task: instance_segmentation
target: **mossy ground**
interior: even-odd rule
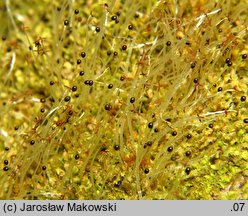
[[[0,115],[0,157],[2,162],[0,174],[1,189],[0,199],[247,199],[248,195],[248,145],[247,124],[243,120],[248,118],[247,101],[248,70],[248,59],[244,57],[248,52],[248,0],[214,1],[177,1],[133,0],[104,2],[100,1],[52,1],[46,0],[34,1],[30,0],[16,1],[1,1],[0,10],[1,38],[0,45],[0,62],[2,66],[0,73]],[[69,101],[64,100],[66,96],[70,96]]]

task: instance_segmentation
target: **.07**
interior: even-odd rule
[[[234,202],[233,207],[231,211],[243,211],[243,206],[244,208],[245,203],[235,203]]]

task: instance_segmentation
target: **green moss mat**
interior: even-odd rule
[[[248,150],[248,113],[247,109],[248,61],[247,57],[248,49],[248,1],[192,1],[188,0],[178,1],[133,0],[101,2],[92,0],[85,2],[64,0],[22,1],[8,1],[0,3],[0,34],[2,38],[0,42],[0,117],[0,173],[0,199],[247,199],[248,195]]]

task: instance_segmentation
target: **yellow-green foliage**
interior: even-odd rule
[[[248,52],[248,1],[229,0],[223,1],[185,0],[181,1],[173,0],[167,1],[145,0],[103,1],[42,0],[38,1],[26,0],[21,1],[7,0],[1,2],[0,21],[1,26],[0,57],[1,68],[0,73],[0,152],[1,166],[0,175],[0,199],[246,199],[248,195],[248,166],[247,105],[248,65],[246,56]]]

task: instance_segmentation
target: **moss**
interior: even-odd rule
[[[247,96],[247,60],[242,56],[248,52],[247,41],[247,3],[236,0],[226,2],[192,1],[116,1],[110,1],[106,6],[101,0],[84,3],[65,1],[63,4],[58,0],[51,2],[47,1],[37,4],[11,2],[9,12],[0,11],[1,22],[0,61],[2,67],[0,83],[0,110],[2,118],[0,122],[0,157],[2,161],[0,176],[0,182],[4,189],[0,191],[0,199],[211,199],[247,199],[247,126],[243,121],[247,116],[247,101],[240,101],[241,96]],[[5,160],[10,161],[6,170]],[[148,141],[153,144],[144,146]],[[40,98],[46,99],[41,103]]]

